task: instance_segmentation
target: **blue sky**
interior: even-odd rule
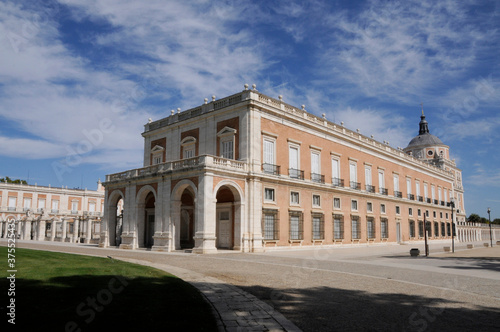
[[[405,147],[417,131],[422,101],[431,132],[441,138],[463,171],[467,214],[477,213],[485,217],[487,206],[492,208],[492,218],[500,216],[500,1],[222,1],[98,1],[78,0],[42,1],[1,1],[0,9],[0,177],[22,178],[41,185],[95,188],[97,179],[111,173],[142,166],[142,130],[148,118],[157,119],[167,116],[171,109],[186,109],[202,104],[204,98],[223,97],[242,90],[245,83],[256,84],[259,91],[274,97],[282,94],[284,101],[296,106],[305,105],[308,111],[340,123],[398,147]]]

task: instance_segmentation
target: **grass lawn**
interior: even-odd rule
[[[212,315],[210,306],[194,287],[178,278],[160,270],[139,265],[122,262],[111,259],[16,248],[15,255],[17,272],[15,282],[15,330],[22,331],[206,331],[217,331],[216,322]],[[0,291],[7,295],[9,288],[7,257],[7,247],[0,247],[0,256],[3,262],[0,272]],[[9,299],[4,297],[0,304],[3,327],[9,317],[6,314]]]

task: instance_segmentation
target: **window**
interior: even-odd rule
[[[409,234],[410,238],[414,238],[415,236],[415,224],[413,220],[410,220],[409,223]]]
[[[444,199],[445,203],[448,201],[447,196],[447,191],[445,188],[443,191],[444,195]]]
[[[438,200],[441,201],[442,201],[442,190],[439,186],[438,188]]]
[[[344,224],[343,217],[344,216],[335,214],[333,215],[334,229],[334,239],[337,240],[342,240],[344,237]]]
[[[71,210],[72,214],[76,214],[78,211],[78,201],[72,201],[71,204]]]
[[[57,200],[52,200],[52,212],[57,213],[59,208],[59,201]]]
[[[357,200],[351,200],[351,210],[356,211],[358,210],[358,204]]]
[[[386,208],[385,204],[381,204],[380,206],[380,210],[382,214],[385,214],[386,212]]]
[[[278,228],[279,224],[278,211],[276,210],[267,209],[263,209],[263,230],[264,240],[278,240],[279,238],[279,230]]]
[[[263,145],[263,169],[265,173],[267,173],[276,174],[275,165],[275,140],[273,139],[268,138],[264,138]]]
[[[317,151],[311,151],[311,179],[312,181],[321,182],[320,159],[320,153]]]
[[[384,191],[385,187],[384,172],[384,171],[379,169],[378,172],[379,191],[379,193],[384,194],[385,190]]]
[[[195,147],[193,144],[192,146],[186,147],[183,150],[184,154],[183,158],[186,159],[194,157],[195,153]]]
[[[323,214],[313,214],[312,217],[312,239],[315,240],[323,240],[324,238],[324,219]]]
[[[435,222],[434,225],[434,235],[435,237],[439,237],[439,223]]]
[[[417,214],[419,217],[423,214],[422,213],[421,209],[419,209],[417,210]]]
[[[446,223],[447,232],[447,236],[451,236],[451,232],[450,223]]]
[[[411,186],[411,178],[406,178],[407,195],[408,199],[412,193]]]
[[[429,217],[430,216],[429,211],[430,210],[426,210],[426,217]]]
[[[373,206],[372,202],[367,202],[367,212],[373,212]]]
[[[435,199],[435,189],[434,185],[431,185],[431,195],[433,202]]]
[[[371,166],[367,165],[365,165],[365,185],[367,185],[371,186],[372,184],[372,170]]]
[[[445,214],[447,220],[449,217],[448,213]]]
[[[423,221],[419,221],[418,223],[419,233],[419,237],[422,238],[424,237],[424,228]]]
[[[237,132],[235,129],[229,127],[225,127],[220,131],[218,132],[217,136],[219,137],[220,145],[220,153],[223,158],[230,159],[235,159],[234,152],[235,140],[235,136]]]
[[[375,223],[373,218],[367,218],[367,235],[368,239],[374,239],[375,237]]]
[[[154,165],[161,164],[163,161],[163,154],[165,150],[162,146],[156,145],[151,149],[152,161],[151,159],[152,165]]]
[[[313,195],[312,197],[313,201],[312,202],[313,206],[318,207],[322,206],[321,205],[320,199],[320,195]]]
[[[339,160],[335,158],[332,158],[332,184],[336,186],[341,186],[340,179],[340,173]]]
[[[441,236],[444,237],[446,236],[445,231],[445,223],[441,223]]]
[[[290,177],[295,178],[300,178],[299,165],[299,147],[294,145],[290,145],[289,148],[289,161]]]
[[[299,193],[297,192],[291,192],[290,197],[290,204],[294,205],[298,205],[300,204],[299,197]]]
[[[433,211],[433,217],[436,218],[436,211]]]
[[[96,204],[95,202],[89,202],[89,212],[95,212]]]
[[[340,209],[341,207],[340,198],[334,198],[333,201],[333,205],[334,209]]]
[[[393,178],[394,186],[394,190],[395,192],[399,192],[399,176],[396,174],[394,174]]]
[[[399,215],[400,213],[400,207],[398,206],[395,207],[396,213],[397,214]]]
[[[443,214],[444,213],[440,212],[440,218],[443,218]]]
[[[352,216],[351,221],[351,229],[352,239],[360,239],[361,235],[360,228],[360,224],[359,217],[355,216]]]
[[[350,177],[350,187],[354,189],[357,189],[357,166],[356,162],[352,161],[349,163]]]
[[[264,200],[267,201],[274,202],[275,200],[275,190],[271,188],[265,188],[264,195]]]
[[[408,213],[411,217],[413,214],[413,209],[411,208],[409,208],[409,211]]]
[[[8,210],[11,211],[15,211],[16,209],[16,197],[14,197],[10,196],[8,202]]]
[[[416,195],[417,197],[421,196],[420,189],[420,182],[416,181],[415,183],[416,187]]]
[[[23,205],[24,211],[25,211],[29,210],[31,207],[31,198],[24,198],[24,207]]]
[[[384,218],[381,218],[381,238],[383,239],[387,239],[388,237],[388,220]]]
[[[43,209],[45,209],[46,199],[43,199],[39,198],[38,201],[38,210],[41,211]]]
[[[424,197],[427,201],[428,195],[428,187],[427,183],[424,183]]]
[[[303,217],[301,212],[290,212],[290,239],[293,240],[302,240],[303,238]]]

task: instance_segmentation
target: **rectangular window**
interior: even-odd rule
[[[399,215],[400,213],[400,207],[398,206],[395,207],[396,213],[397,214]]]
[[[356,211],[358,210],[358,204],[357,200],[351,200],[351,210]]]
[[[415,222],[412,220],[410,220],[409,223],[409,234],[410,238],[414,238],[415,236]]]
[[[340,209],[341,207],[340,198],[334,198],[333,201],[333,205],[334,209]]]
[[[312,217],[312,236],[313,240],[323,240],[324,238],[324,218],[322,214],[313,214]]]
[[[417,212],[418,216],[420,217],[422,215],[421,210],[422,209],[418,209]]]
[[[162,162],[162,156],[161,152],[159,155],[158,153],[153,155],[153,165],[161,164]]]
[[[41,209],[45,209],[46,199],[38,199],[38,210],[41,211]]]
[[[23,207],[25,211],[26,211],[31,208],[31,198],[24,198],[24,205]]]
[[[351,161],[349,165],[350,175],[350,188],[357,189],[358,189],[357,180],[357,166],[356,162]]]
[[[442,190],[439,186],[438,188],[438,200],[441,201],[442,201]]]
[[[422,238],[424,237],[424,228],[423,221],[419,221],[418,224],[419,233],[419,237]]]
[[[409,215],[412,216],[413,214],[413,209],[411,208],[409,208]]]
[[[275,190],[271,188],[265,188],[264,199],[266,201],[274,202],[275,200]]]
[[[344,225],[343,216],[341,215],[335,215],[333,216],[334,226],[334,239],[337,240],[342,240],[344,237]]]
[[[407,194],[408,198],[412,193],[411,186],[411,179],[409,178],[406,179]]]
[[[300,204],[299,197],[299,193],[297,192],[291,192],[290,197],[290,204],[294,205],[298,205]]]
[[[433,217],[436,218],[436,211],[433,211]]]
[[[279,227],[278,210],[264,209],[263,212],[263,230],[264,240],[278,240],[279,238],[279,234],[278,225]]]
[[[320,195],[313,195],[313,206],[318,207],[320,207],[321,206]]]
[[[441,236],[444,237],[446,236],[445,231],[445,223],[441,223]]]
[[[372,184],[372,171],[371,166],[365,165],[365,185],[367,185],[371,186]]]
[[[367,212],[373,212],[373,204],[371,202],[367,202]]]
[[[385,184],[384,176],[384,172],[383,170],[379,170],[378,173],[379,191],[379,193],[384,194]]]
[[[89,212],[95,212],[96,204],[95,202],[89,202]]]
[[[184,155],[184,159],[186,159],[194,157],[195,149],[195,147],[193,146],[189,147],[187,147],[183,149]]]
[[[388,237],[388,220],[384,218],[381,218],[381,238],[383,239],[387,239]]]
[[[77,212],[78,210],[78,201],[72,201],[71,206],[71,210],[73,214]]]
[[[339,160],[337,159],[332,159],[332,183],[337,186],[340,186],[340,173]]]
[[[426,210],[426,216],[428,219],[429,215],[430,217],[429,210]]]
[[[386,208],[385,204],[381,204],[380,206],[380,210],[382,214],[385,214],[386,212]]]
[[[311,173],[319,175],[320,173],[321,175],[320,168],[320,154],[316,151],[311,151]]]
[[[444,199],[445,203],[448,201],[447,196],[447,191],[445,188],[443,191],[444,195]]]
[[[399,192],[399,176],[396,174],[395,173],[393,178],[394,186],[394,190],[395,192]]]
[[[431,185],[431,197],[434,202],[435,199],[435,189],[434,185]]]
[[[360,223],[359,218],[356,216],[352,216],[351,227],[352,225],[351,229],[352,239],[359,239],[361,238]]]
[[[435,237],[439,237],[439,223],[435,222],[434,225],[434,235]]]
[[[303,238],[303,220],[302,213],[298,212],[290,212],[290,239],[293,240],[302,240]]]
[[[59,208],[59,201],[57,200],[52,200],[52,212],[57,213]]]
[[[428,197],[428,187],[427,183],[424,183],[424,198],[427,199]]]
[[[264,164],[274,165],[275,163],[275,144],[274,140],[266,139],[264,139],[264,154],[263,156],[264,160]]]
[[[298,170],[299,168],[299,151],[298,147],[292,146],[290,146],[289,149],[289,168],[294,170]]]
[[[416,182],[416,194],[417,196],[421,196],[420,189],[420,182]]]
[[[443,218],[443,214],[444,213],[440,212],[440,218]]]
[[[228,159],[234,159],[234,149],[233,136],[232,136],[228,138],[230,139],[226,139],[222,141],[221,140],[222,152],[222,157]]]
[[[375,237],[375,223],[373,218],[367,218],[367,235],[368,239],[374,239]]]
[[[8,210],[11,211],[15,211],[16,207],[16,201],[17,201],[16,197],[14,197],[10,196],[8,200]]]

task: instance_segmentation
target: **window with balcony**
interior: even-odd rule
[[[235,145],[235,138],[237,130],[229,127],[225,127],[217,133],[219,140],[219,144],[220,154],[222,158],[231,159],[235,159],[234,149]]]
[[[71,213],[73,214],[77,214],[78,212],[78,204],[79,202],[75,200],[71,202]]]
[[[350,185],[350,188],[353,189],[359,190],[360,188],[360,183],[357,182],[357,163],[354,161],[350,161],[349,164]]]
[[[340,173],[340,163],[339,159],[335,158],[332,158],[332,185],[335,186],[343,187],[344,186],[344,182],[342,178],[341,180]]]
[[[379,192],[380,194],[387,195],[387,190],[385,187],[385,179],[384,170],[380,169],[378,171],[378,178]]]
[[[301,179],[305,178],[303,176],[304,171],[300,170],[300,162],[299,158],[300,154],[299,155],[300,150],[298,145],[293,144],[289,144],[289,176],[292,178]]]
[[[151,149],[152,161],[152,165],[155,165],[163,163],[163,156],[165,149],[162,147],[158,145],[157,145]]]
[[[183,159],[188,159],[196,156],[196,138],[192,137],[193,136],[189,136],[184,138],[181,142],[182,153]]]
[[[372,170],[371,166],[367,165],[365,165],[365,190],[368,192],[374,193],[375,192],[375,188],[372,184]]]
[[[8,199],[8,210],[10,211],[14,211],[16,210],[16,206],[17,198],[12,196],[11,195]]]
[[[31,207],[31,198],[24,198],[24,202],[23,209],[25,211],[29,210]]]
[[[402,194],[399,190],[399,176],[396,174],[394,174],[393,177],[394,195],[394,197],[402,198]]]
[[[39,198],[38,201],[38,211],[41,212],[43,208],[44,210],[46,206],[46,199]]]
[[[59,211],[59,200],[52,200],[52,210],[51,208],[52,213],[58,213]]]
[[[264,173],[276,175],[280,175],[279,167],[276,163],[276,156],[275,139],[265,137],[263,140],[263,169]]]
[[[319,151],[313,150],[311,152],[311,180],[315,182],[324,183],[324,175],[321,174],[320,159],[320,155]]]

